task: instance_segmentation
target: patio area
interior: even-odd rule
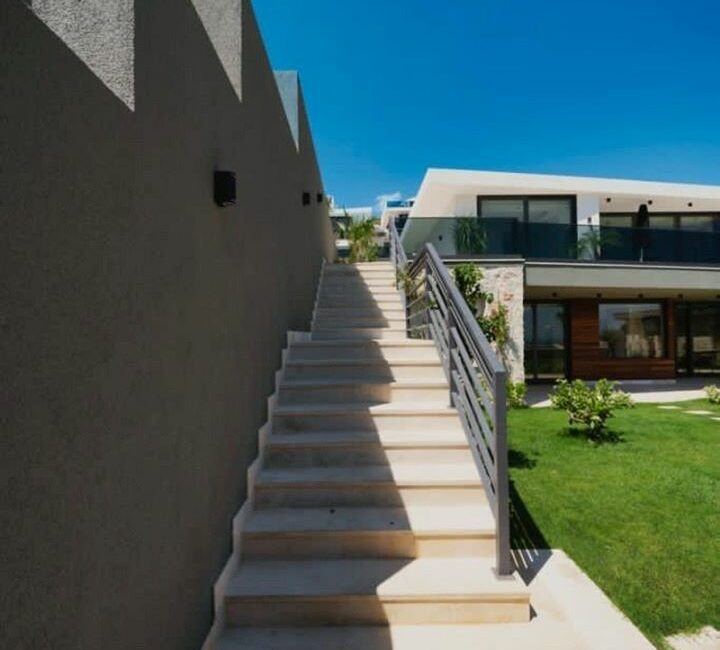
[[[693,377],[675,380],[655,381],[630,381],[618,382],[618,388],[631,394],[634,400],[639,403],[668,403],[700,399],[704,397],[704,386],[720,383],[718,377]],[[534,408],[550,407],[549,395],[553,388],[553,384],[532,384],[528,386],[527,403]]]

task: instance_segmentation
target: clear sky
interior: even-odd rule
[[[253,0],[274,69],[299,69],[327,191],[344,205],[371,205],[379,195],[413,195],[428,167],[440,167],[575,174],[720,184],[720,0],[361,0]]]

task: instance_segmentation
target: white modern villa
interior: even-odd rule
[[[720,373],[720,187],[670,183],[496,172],[429,169],[400,233],[406,253],[413,256],[429,241],[448,264],[471,259],[483,267],[488,287],[510,314],[511,343],[508,363],[514,379],[551,380],[559,377],[672,380],[677,377]]]

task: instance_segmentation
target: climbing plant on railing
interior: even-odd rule
[[[494,305],[495,300],[493,294],[482,289],[483,273],[477,265],[470,263],[463,263],[454,267],[452,273],[455,283],[474,315],[483,332],[490,341],[495,343],[500,351],[504,350],[509,340],[509,332],[508,311],[506,306],[501,304]],[[489,310],[486,314],[485,311],[489,306]]]

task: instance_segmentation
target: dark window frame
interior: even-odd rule
[[[684,230],[680,227],[681,217],[701,216],[714,218],[714,227],[712,232],[720,232],[720,212],[714,211],[693,212],[691,211],[658,211],[660,212],[649,211],[649,218],[658,217],[673,217],[673,227],[665,230],[676,230],[680,231]],[[632,220],[631,228],[637,228],[637,213],[629,212],[625,211],[621,212],[601,212],[599,213],[600,227],[603,227],[602,221],[603,217],[630,217]],[[614,228],[623,228],[626,226],[604,226]]]
[[[670,311],[668,300],[664,299],[640,298],[632,299],[602,299],[597,301],[598,329],[598,336],[597,340],[598,350],[600,352],[601,334],[600,306],[604,304],[614,304],[618,305],[627,304],[659,304],[661,307],[662,321],[662,335],[663,355],[659,357],[608,357],[605,361],[626,362],[630,362],[639,359],[672,360],[670,353],[669,327]]]
[[[531,347],[533,354],[533,365],[535,369],[532,377],[525,373],[526,382],[533,383],[548,383],[556,380],[552,378],[544,378],[538,377],[537,369],[538,331],[537,322],[538,324],[537,306],[546,304],[553,305],[560,305],[563,309],[563,323],[564,335],[563,339],[564,353],[565,378],[572,377],[572,357],[570,347],[571,341],[570,334],[570,301],[554,299],[539,299],[535,300],[524,300],[523,307],[531,307],[532,313],[532,321],[533,339]],[[525,353],[528,348],[528,342],[524,340],[523,359],[523,365]]]
[[[680,371],[680,357],[676,352],[676,376],[681,377],[715,377],[720,376],[720,368],[717,372],[705,373],[695,373],[695,365],[694,334],[692,313],[693,307],[700,306],[718,306],[720,309],[720,301],[704,300],[694,301],[683,300],[675,302],[675,332],[676,340],[682,333],[686,338],[686,365],[684,373]],[[686,327],[681,329],[679,323],[678,313],[680,309],[685,309],[687,313]],[[677,349],[677,339],[675,343]]]
[[[576,194],[541,195],[526,194],[524,195],[477,195],[477,214],[478,218],[482,218],[482,201],[487,200],[514,200],[523,202],[523,214],[522,223],[529,223],[529,202],[533,200],[569,200],[571,205],[571,221],[569,225],[577,226],[577,208],[578,198]]]

